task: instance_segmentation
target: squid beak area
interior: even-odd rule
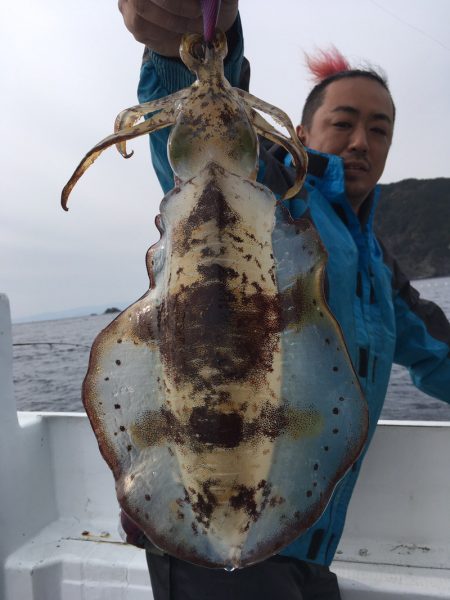
[[[180,47],[180,56],[185,65],[194,73],[201,66],[205,66],[209,63],[219,60],[223,60],[228,51],[226,37],[222,31],[216,29],[215,34],[212,40],[206,41],[203,35],[199,34],[185,34],[182,39]]]

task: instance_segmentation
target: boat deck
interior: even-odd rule
[[[123,543],[118,532],[118,510],[112,475],[100,456],[95,438],[85,415],[62,413],[17,413],[13,396],[11,337],[7,299],[0,295],[0,476],[2,483],[0,521],[0,556],[3,567],[0,572],[0,597],[4,600],[151,600],[152,595],[143,551]],[[450,599],[450,470],[448,464],[450,453],[450,423],[380,422],[365,463],[350,508],[345,531],[332,568],[338,574],[343,600],[413,600]]]

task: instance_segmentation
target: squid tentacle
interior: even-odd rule
[[[178,103],[183,101],[188,97],[191,92],[190,88],[185,88],[169,96],[134,106],[120,112],[115,119],[114,132],[117,133],[125,128],[134,126],[140,118],[144,117],[149,114],[159,110],[170,109]],[[129,158],[133,155],[133,151],[127,154],[126,146],[126,142],[116,143],[117,150],[125,158]]]
[[[86,171],[95,161],[102,152],[109,147],[115,144],[119,144],[135,138],[171,125],[175,122],[174,110],[164,109],[143,122],[131,127],[126,128],[108,136],[98,143],[86,154],[77,167],[62,192],[61,199],[62,208],[67,211],[68,209],[67,205],[69,196],[73,188],[77,182]]]
[[[278,108],[243,90],[237,88],[233,88],[237,93],[248,105],[254,109],[260,110],[269,115],[281,126],[287,130],[292,139],[296,140],[298,137],[291,120],[285,112]]]
[[[292,156],[294,166],[296,170],[296,177],[293,185],[283,195],[282,199],[288,199],[293,197],[298,193],[302,186],[305,178],[308,159],[307,153],[301,143],[294,138],[288,138],[278,131],[258,113],[253,109],[251,109],[250,116],[252,123],[258,134],[284,147],[288,153]]]

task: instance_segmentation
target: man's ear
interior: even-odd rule
[[[308,139],[309,137],[306,129],[304,125],[301,124],[296,127],[296,132],[299,138],[303,145],[307,146],[308,144]]]

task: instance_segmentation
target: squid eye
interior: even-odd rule
[[[205,57],[205,47],[204,43],[198,41],[194,43],[193,43],[191,47],[191,54],[195,59],[199,60],[203,60]]]

